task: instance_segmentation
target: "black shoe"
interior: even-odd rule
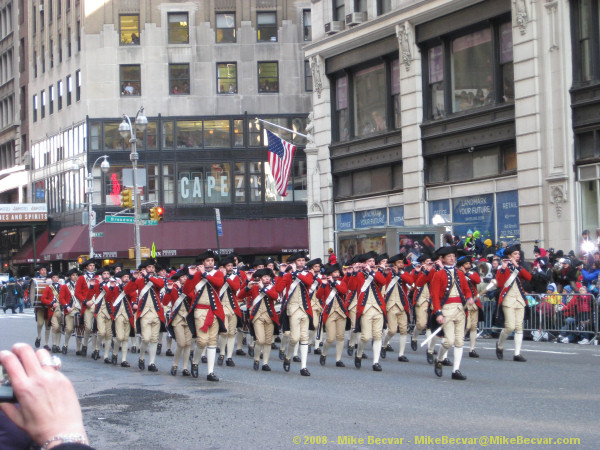
[[[503,360],[503,349],[500,349],[498,346],[498,342],[496,345],[496,353],[497,359],[502,360]]]
[[[275,336],[275,342],[277,343],[281,343],[281,339],[278,335],[276,338]]]
[[[254,360],[253,365],[253,369],[256,371],[258,371],[260,366],[260,362],[258,360]]]
[[[52,345],[51,349],[51,353],[60,353],[60,351],[58,347],[59,346],[53,345]]]
[[[411,336],[411,340],[410,344],[411,348],[413,351],[417,351],[417,339],[414,338],[414,336]]]
[[[261,352],[259,356],[260,356],[260,359],[264,358],[263,357],[263,353]]]
[[[132,346],[131,351],[133,353],[137,353],[137,348],[136,346]]]
[[[285,358],[283,362],[283,368],[285,372],[289,372],[291,364],[289,359]]]
[[[220,347],[217,347],[216,349],[216,353],[219,354],[220,354]]]
[[[292,362],[301,362],[301,360],[299,356],[294,356],[292,360],[294,361]]]
[[[457,370],[453,372],[451,378],[454,380],[466,380],[467,378],[466,376],[462,374],[459,370]]]
[[[400,356],[398,358],[399,363],[400,362],[409,362],[408,358],[404,355]]]
[[[169,357],[175,356],[174,355],[174,354],[171,349],[167,349],[166,353],[164,354]]]
[[[354,348],[350,346],[347,348],[347,352],[348,356],[353,356],[354,350]]]
[[[112,357],[111,361],[113,365],[117,365],[118,360],[117,362],[118,357],[117,359],[117,354],[113,354]]]
[[[158,370],[155,364],[150,364],[148,367],[148,371],[151,372],[157,372]]]
[[[442,377],[443,373],[443,366],[442,361],[440,361],[436,359],[434,369],[435,376]]]
[[[378,372],[382,371],[382,368],[380,364],[379,363],[375,363],[374,365],[373,363],[372,369],[373,367],[373,371],[377,371]]]
[[[139,354],[141,350],[141,348],[137,348],[137,353]]]
[[[453,366],[453,363],[447,358],[443,358],[445,359],[441,361],[441,362],[443,366]]]
[[[176,376],[177,372],[177,366],[172,366],[171,371],[170,369],[170,373],[172,376]]]
[[[202,356],[201,358],[201,362],[205,364],[207,363],[207,356]]]
[[[223,355],[219,355],[219,356],[217,360],[217,364],[220,366],[222,366],[224,361],[225,356]]]
[[[82,354],[81,350],[76,350],[75,355],[77,356],[81,356]]]
[[[434,363],[434,354],[429,352],[426,352],[427,363],[432,364]]]
[[[36,348],[39,348],[41,343],[41,338],[36,338],[35,343],[36,344],[34,344]]]
[[[192,364],[191,367],[191,373],[192,377],[197,378],[198,378],[199,374],[198,373],[198,364]]]
[[[474,350],[469,352],[469,357],[474,358],[479,358],[479,354]]]
[[[388,344],[385,348],[386,351],[391,351],[393,352],[394,350],[390,344]]]
[[[50,346],[46,345],[44,345],[43,348],[49,352],[51,352],[51,350]]]
[[[355,356],[354,363],[356,368],[359,369],[361,368],[361,358],[357,356]]]
[[[341,361],[337,361],[336,363],[336,367],[345,367],[345,364],[340,360]]]
[[[315,356],[316,355],[320,355],[322,354],[322,350],[320,348],[316,348],[314,351]]]
[[[367,355],[364,353],[363,352],[361,359],[368,359]]]
[[[303,376],[309,376],[311,375],[308,369],[306,368],[304,368],[300,370],[300,374]]]
[[[98,350],[94,350],[94,352],[93,352],[91,357],[93,358],[91,359],[98,360],[100,356],[99,357],[99,352]]]
[[[267,364],[263,364],[262,369],[263,371],[267,371],[267,372],[271,371],[271,369],[269,365]]]
[[[383,359],[387,358],[386,357],[387,349],[384,347],[382,347],[380,353],[380,357]]]
[[[191,374],[189,370],[188,369],[184,369],[182,372],[182,376],[187,377],[189,377]]]
[[[279,359],[283,361],[285,358],[285,353],[281,348],[279,351],[278,357],[279,355]]]
[[[235,364],[233,360],[231,359],[233,358],[228,358],[226,361],[226,366],[231,367],[235,367]]]
[[[246,352],[242,349],[237,349],[236,351],[236,355],[241,356],[245,356],[246,354]]]
[[[213,382],[218,382],[219,380],[219,378],[213,373],[207,374],[207,380]]]
[[[157,347],[156,354],[159,355],[161,354],[162,348],[162,344],[158,344]]]
[[[87,346],[82,346],[80,353],[81,356],[86,357],[87,353]]]
[[[64,346],[62,348],[62,354],[65,355],[67,354],[67,348],[68,347]]]
[[[141,359],[139,359],[138,362],[138,367],[140,370],[144,370],[145,368],[145,360]]]
[[[107,358],[104,358],[104,363],[106,364],[110,364],[112,363],[111,358],[110,360],[107,356]]]
[[[513,357],[513,361],[522,362],[526,362],[527,360],[523,356],[519,354],[520,355],[516,355]]]
[[[278,346],[274,343],[271,344],[271,349],[276,349],[274,350],[278,349]]]
[[[254,347],[248,347],[248,354],[250,357],[254,357]]]
[[[123,361],[122,363],[121,361],[121,367],[128,368],[130,367],[130,365],[127,361]]]
[[[321,366],[325,366],[326,362],[326,357],[325,355],[321,355],[319,361],[319,362]]]

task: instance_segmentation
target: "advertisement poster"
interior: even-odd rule
[[[387,208],[379,208],[365,211],[359,211],[355,213],[356,228],[369,228],[379,226],[387,226]]]
[[[440,217],[443,221],[448,223],[452,221],[450,211],[450,202],[448,199],[441,200],[428,201],[429,215],[429,224],[434,224],[433,218],[439,215],[438,220]]]
[[[404,226],[404,205],[401,206],[389,207],[389,226]]]
[[[346,263],[352,259],[355,255],[365,253],[373,250],[379,254],[386,251],[386,240],[385,236],[370,236],[365,238],[350,238],[340,239],[339,246],[338,258],[342,263]]]
[[[481,234],[483,240],[490,238],[494,241],[494,206],[493,195],[483,195],[459,198],[453,200],[453,228],[454,234],[462,239],[466,236],[468,230],[474,231],[478,230]]]
[[[518,201],[518,192],[516,191],[500,192],[496,194],[497,226],[497,241],[504,241],[510,244],[520,240],[519,216]]]
[[[399,236],[399,253],[407,255],[414,262],[423,252],[432,254],[436,251],[435,244],[435,233],[401,233]]]
[[[345,231],[354,229],[353,218],[353,212],[346,213],[336,214],[336,231]]]

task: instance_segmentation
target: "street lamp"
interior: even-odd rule
[[[93,175],[94,169],[99,160],[104,159],[100,165],[101,173],[107,173],[110,167],[108,160],[108,155],[104,155],[97,158],[92,167],[91,171],[87,174],[88,188],[88,221],[89,243],[89,259],[94,259],[93,240],[93,230],[94,226],[93,215],[93,207],[92,209],[93,201]]]
[[[119,126],[119,131],[124,140],[130,137],[129,142],[132,144],[130,158],[133,168],[133,188],[134,192],[133,199],[134,213],[135,243],[134,241],[135,249],[136,269],[141,263],[140,238],[140,203],[138,194],[137,171],[137,163],[139,156],[137,149],[137,138],[132,126],[130,119],[127,115],[123,114],[123,120]],[[148,121],[143,112],[143,105],[137,112],[134,122],[137,130],[143,133],[147,129]]]

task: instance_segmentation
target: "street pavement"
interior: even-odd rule
[[[527,363],[512,362],[512,340],[507,343],[504,361],[497,361],[494,350],[495,340],[478,340],[479,359],[464,357],[461,369],[468,381],[450,380],[451,367],[444,367],[444,377],[437,378],[426,361],[423,347],[414,352],[407,346],[408,363],[397,362],[397,352],[389,352],[381,373],[372,372],[370,360],[363,360],[362,370],[355,369],[351,358],[344,353],[345,368],[335,368],[335,353],[330,351],[326,367],[320,367],[317,355],[309,354],[310,377],[299,376],[299,363],[293,363],[290,373],[284,372],[276,350],[271,353],[272,372],[253,371],[250,357],[234,357],[237,367],[216,366],[215,371],[222,381],[216,383],[206,382],[206,365],[200,364],[200,379],[173,377],[168,373],[173,359],[163,355],[157,356],[158,373],[137,370],[137,354],[128,357],[132,367],[127,369],[93,360],[74,356],[74,339],[68,355],[62,356],[63,372],[71,379],[79,396],[90,441],[98,449],[198,449],[203,448],[243,449],[332,448],[352,448],[391,447],[378,439],[390,439],[395,448],[402,438],[401,448],[473,448],[487,444],[492,448],[509,448],[502,439],[545,438],[579,438],[581,443],[569,448],[597,448],[599,439],[600,395],[599,382],[600,346],[525,341],[523,354],[529,359]],[[35,325],[32,310],[23,314],[0,314],[0,348],[5,349],[17,342],[34,343]],[[515,445],[519,448],[552,448],[556,445]],[[472,439],[464,444],[451,444],[449,438]],[[398,350],[396,337],[391,345]]]

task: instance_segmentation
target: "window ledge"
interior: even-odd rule
[[[458,180],[438,182],[433,183],[427,182],[425,184],[425,188],[431,188],[444,186],[451,185],[462,184],[474,182],[494,180],[493,179],[505,178],[517,175],[517,170],[513,171],[508,171],[504,173],[498,175],[492,176],[487,176],[469,179],[467,180]]]

